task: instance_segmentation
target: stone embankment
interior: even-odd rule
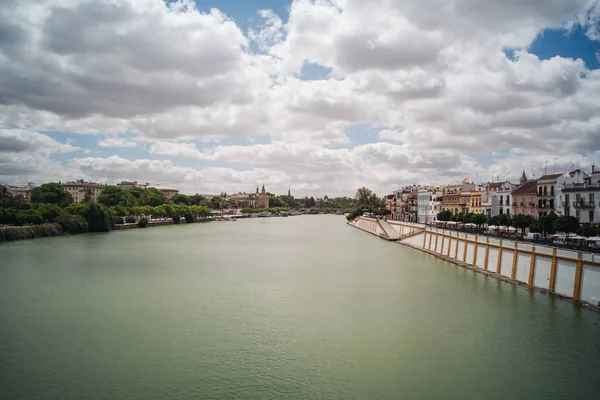
[[[600,256],[589,253],[500,239],[431,227],[420,224],[389,220],[385,223],[398,233],[398,243],[418,249],[459,265],[517,284],[521,284],[563,297],[598,309],[600,298]],[[381,221],[371,218],[359,217],[348,224],[382,238]]]

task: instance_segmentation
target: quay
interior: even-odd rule
[[[422,224],[399,221],[386,221],[360,216],[349,222],[349,225],[386,240],[393,241],[428,253],[445,260],[495,277],[516,284],[520,284],[565,298],[600,311],[600,255],[584,252],[490,237],[427,226]],[[392,228],[396,233],[387,232]]]

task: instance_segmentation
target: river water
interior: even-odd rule
[[[526,288],[514,286],[440,260],[416,250],[381,240],[345,224],[342,216],[303,216],[162,227],[0,244],[0,399],[521,399],[598,399],[600,395],[600,314]]]

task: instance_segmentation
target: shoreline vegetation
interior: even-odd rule
[[[116,186],[106,186],[98,197],[98,201],[93,201],[91,193],[87,193],[83,203],[74,205],[72,196],[59,183],[48,183],[34,189],[29,202],[13,196],[4,188],[0,186],[0,242],[92,232],[105,232],[136,227],[143,228],[151,226],[210,221],[217,215],[246,214],[256,214],[266,211],[277,214],[295,209],[302,209],[302,214],[332,213],[336,212],[336,207],[349,206],[352,200],[343,198],[341,203],[332,203],[325,207],[295,208],[296,205],[312,204],[310,200],[296,199],[286,196],[275,197],[277,206],[269,208],[252,208],[226,200],[226,194],[219,196],[205,197],[198,195],[188,196],[179,194],[169,200],[158,189],[122,189]],[[290,207],[291,202],[295,207]]]

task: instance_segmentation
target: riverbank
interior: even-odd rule
[[[399,235],[399,243],[435,256],[441,259],[514,284],[528,287],[563,298],[570,299],[587,307],[599,310],[600,294],[600,259],[594,254],[502,239],[498,239],[398,221],[386,221]],[[382,237],[380,222],[370,218],[359,217],[348,224],[378,237]]]

